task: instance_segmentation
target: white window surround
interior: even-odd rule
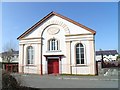
[[[85,55],[86,57],[85,52],[85,46],[81,43],[77,43],[75,46],[75,52],[76,58],[75,56],[76,64],[78,67],[79,65],[82,66],[86,66],[86,64],[85,57],[86,59]],[[77,61],[78,58],[79,61]]]
[[[49,51],[50,50],[46,51],[47,53],[52,52],[63,52],[61,50]]]
[[[59,48],[59,41],[57,39],[53,38],[49,40],[48,41],[48,50],[49,52],[56,51],[60,51]]]
[[[34,63],[34,48],[32,46],[28,46],[27,49],[27,65],[33,65]]]

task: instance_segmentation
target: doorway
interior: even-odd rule
[[[59,74],[59,60],[57,59],[48,59],[48,74]]]

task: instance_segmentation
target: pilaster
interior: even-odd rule
[[[90,45],[89,43],[90,47],[90,73],[94,75],[96,74],[96,67],[95,54],[94,41],[95,40],[93,40],[89,41]]]
[[[42,59],[41,56],[42,53],[41,48],[41,43],[38,43],[37,48],[37,52],[38,50],[37,55],[37,59],[38,57],[37,62],[37,73],[40,74],[41,74],[41,64],[42,66],[41,59]]]
[[[24,71],[23,72],[24,68],[24,44],[20,44],[19,47],[19,73],[23,73]]]
[[[67,66],[66,64],[68,74],[69,74],[73,73],[71,71],[71,41],[66,41],[66,54]]]

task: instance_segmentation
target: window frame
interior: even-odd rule
[[[28,46],[26,52],[27,52],[27,55],[26,54],[27,62],[26,63],[27,63],[27,65],[34,65],[34,57],[35,57],[35,54],[34,54],[34,47],[33,46]],[[28,47],[31,47],[31,48]],[[32,48],[32,49],[31,49]],[[29,50],[29,51],[28,51]],[[29,55],[29,56],[28,56]],[[29,58],[28,57],[29,57]]]
[[[85,49],[85,45],[82,43],[76,43],[75,46],[75,61],[77,66],[80,66],[78,65],[82,66],[86,65],[86,58]],[[78,57],[79,55],[79,64],[77,64],[77,48],[80,49],[78,51],[79,52]],[[81,44],[83,46],[82,49],[84,50],[82,54],[81,53],[81,49],[80,51],[81,47],[80,46],[78,47],[76,46]],[[81,59],[81,55],[85,55],[83,57],[84,57],[83,60],[84,58],[84,63],[82,65],[81,60],[82,58]]]
[[[59,51],[59,40],[55,38],[51,38],[53,39],[49,39],[48,42],[48,51]]]

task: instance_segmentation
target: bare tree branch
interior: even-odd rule
[[[5,44],[3,48],[4,52],[2,54],[2,59],[3,61],[7,61],[8,63],[12,62],[14,56],[15,46],[13,42],[9,42]]]

